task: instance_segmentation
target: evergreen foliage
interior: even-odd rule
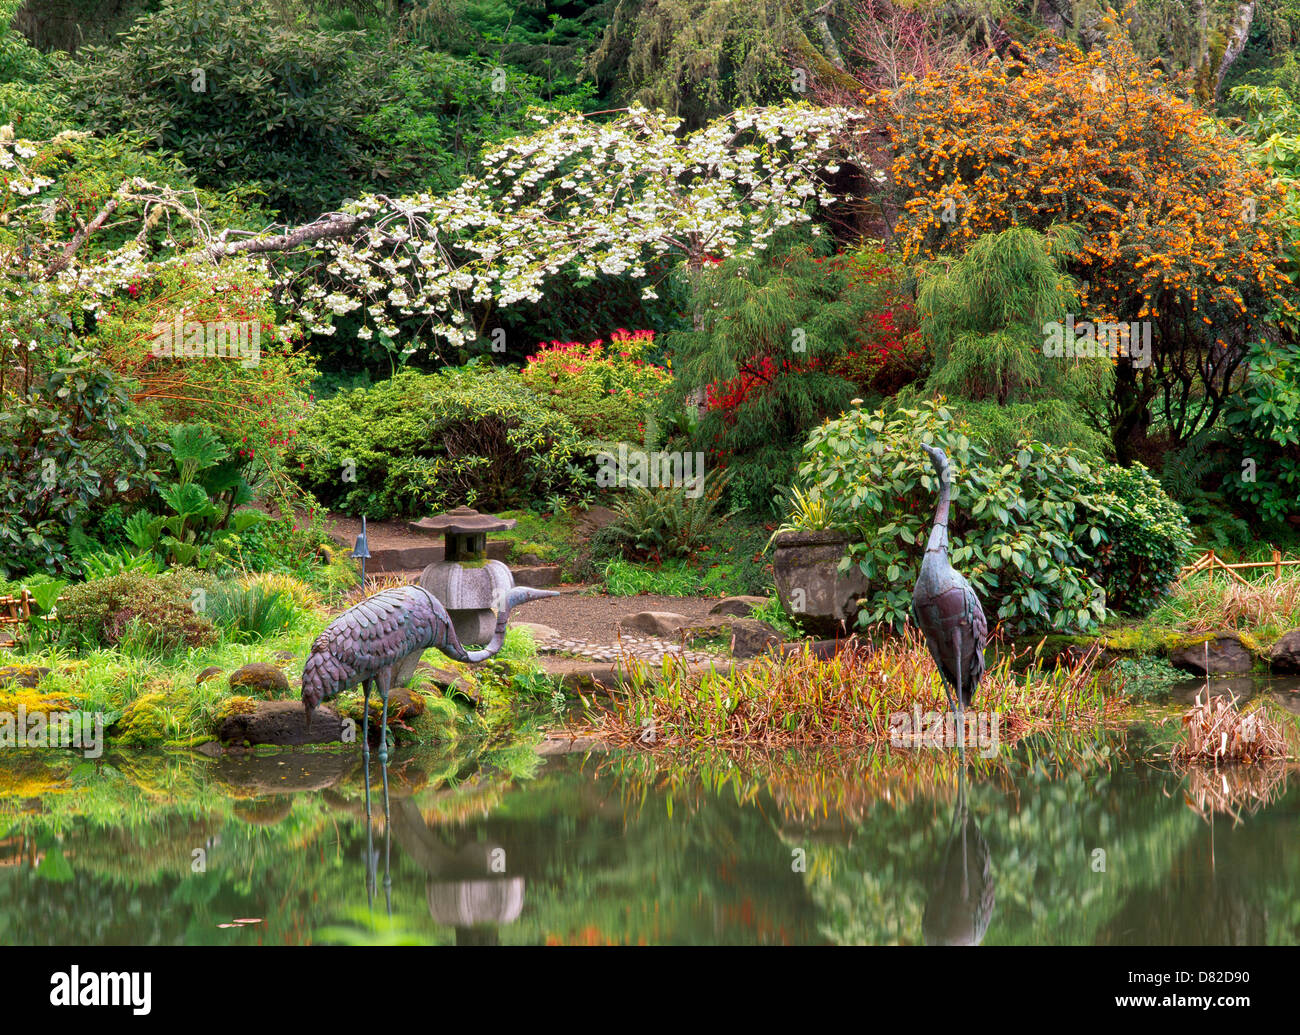
[[[792,234],[778,240],[762,260],[738,258],[706,267],[697,286],[700,326],[668,335],[665,343],[674,360],[675,386],[681,401],[693,387],[706,386],[706,404],[696,438],[727,464],[743,468],[735,474],[743,493],[732,498],[743,505],[763,510],[792,469],[794,456],[806,432],[827,416],[844,409],[859,387],[837,370],[836,362],[860,347],[865,351],[874,345],[886,351],[897,342],[879,343],[873,318],[886,309],[893,271],[878,276],[877,255],[868,251],[841,257],[830,255],[829,248]]]
[[[1100,454],[1109,450],[1096,416],[1109,393],[1113,372],[1109,359],[1049,357],[1044,354],[1044,324],[1063,321],[1079,304],[1074,280],[1062,269],[1065,256],[1078,249],[1081,239],[1076,230],[1057,228],[1047,235],[1021,226],[980,236],[958,260],[932,262],[922,271],[917,306],[924,337],[935,362],[925,386],[930,392],[950,397],[955,411],[971,421],[976,433],[995,454],[1005,455],[1021,436],[1059,445],[1073,444]]]

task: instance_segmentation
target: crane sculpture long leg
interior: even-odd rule
[[[395,673],[429,648],[435,648],[455,660],[476,664],[494,655],[503,646],[510,609],[532,599],[557,595],[554,591],[517,587],[511,590],[498,614],[494,634],[485,649],[470,651],[461,646],[445,607],[431,594],[419,586],[405,586],[381,591],[337,616],[315,641],[303,669],[302,690],[306,729],[310,730],[314,711],[321,703],[358,684],[364,688],[362,749],[367,827],[367,892],[372,906],[376,880],[377,858],[374,852],[369,767],[369,697],[377,688],[382,700],[380,760],[383,778],[385,820],[389,817],[387,721],[388,701]],[[384,885],[391,915],[391,874],[388,851],[391,840],[386,840]]]
[[[960,759],[964,770],[965,758],[965,737],[962,699],[962,668],[959,664],[956,670],[956,701],[955,705],[956,723],[956,735],[958,743]],[[962,635],[960,627],[954,630],[955,652],[957,657],[962,659]]]

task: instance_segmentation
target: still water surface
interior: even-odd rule
[[[220,757],[112,752],[97,763],[54,751],[0,754],[0,944],[270,944],[404,942],[420,944],[910,944],[951,940],[991,944],[1300,944],[1300,774],[1293,769],[1187,776],[1139,759],[1157,755],[1148,727],[1137,727],[1098,746],[1025,741],[992,763],[971,759],[963,791],[954,760],[942,752],[757,754],[676,764],[635,753],[536,755],[529,749],[401,754],[391,766],[388,819],[377,764],[372,768],[373,822],[367,829],[363,774],[355,751]]]

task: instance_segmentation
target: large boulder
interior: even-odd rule
[[[1272,671],[1293,673],[1300,672],[1300,628],[1286,633],[1274,643],[1269,653],[1269,662]]]
[[[619,514],[610,508],[599,505],[592,505],[577,518],[578,527],[589,536],[596,531],[620,520]]]
[[[655,637],[661,639],[674,639],[689,620],[686,616],[677,613],[645,611],[624,616],[617,621],[616,626],[621,633]]]
[[[252,692],[269,695],[287,694],[289,690],[288,679],[282,670],[275,665],[264,663],[251,663],[241,667],[231,674],[228,680],[228,684],[232,690],[237,690],[246,694]]]
[[[217,737],[224,743],[259,745],[300,745],[343,741],[344,721],[332,708],[325,706],[315,709],[308,727],[303,705],[297,700],[259,701],[252,709],[232,712],[222,721]]]
[[[765,606],[770,602],[767,597],[744,595],[725,597],[712,606],[709,613],[713,615],[729,615],[742,618],[750,618],[754,608]]]
[[[1241,640],[1236,632],[1221,630],[1197,642],[1171,648],[1169,652],[1169,663],[1180,669],[1199,675],[1215,675],[1251,672],[1254,659],[1252,652]]]
[[[730,649],[734,658],[751,658],[766,653],[769,648],[781,645],[782,639],[773,627],[759,620],[722,615],[691,621],[686,629],[689,638],[722,634],[731,637]]]

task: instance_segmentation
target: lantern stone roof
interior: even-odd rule
[[[421,531],[433,533],[470,534],[513,529],[517,523],[517,519],[503,519],[491,514],[481,514],[471,508],[462,506],[442,514],[409,523],[411,528]]]

